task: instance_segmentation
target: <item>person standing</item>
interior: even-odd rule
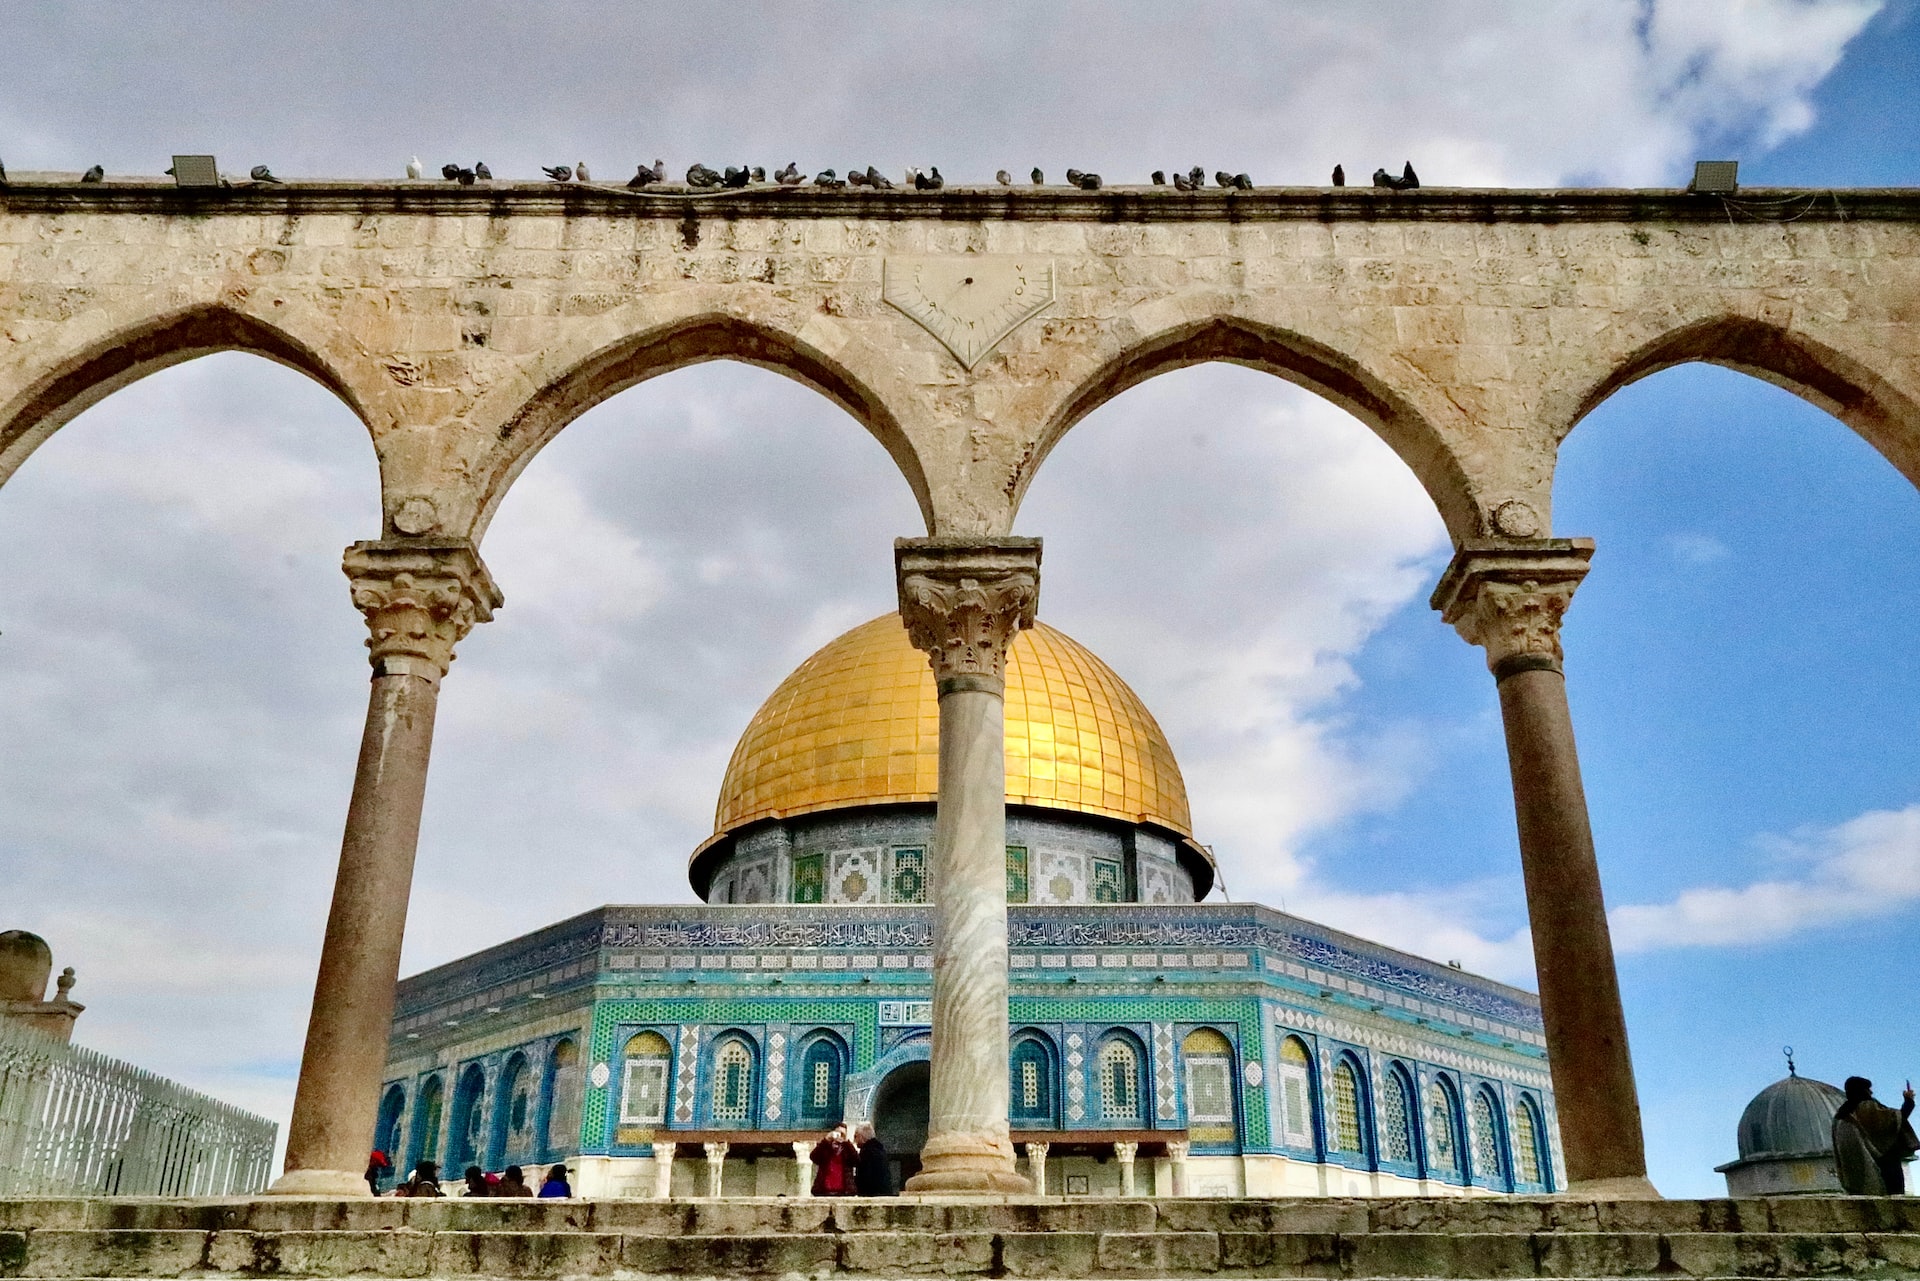
[[[1857,1076],[1847,1078],[1844,1084],[1845,1099],[1834,1116],[1832,1131],[1836,1169],[1844,1191],[1852,1195],[1903,1195],[1905,1191],[1904,1163],[1920,1150],[1920,1142],[1909,1120],[1915,1108],[1915,1092],[1909,1081],[1904,1091],[1901,1108],[1897,1112],[1873,1098],[1871,1080]]]
[[[537,1195],[541,1198],[569,1198],[571,1194],[567,1167],[563,1164],[557,1164],[551,1166]]]
[[[392,1163],[383,1151],[375,1149],[370,1154],[368,1167],[364,1177],[373,1195],[378,1196],[380,1192],[380,1182],[392,1168]]]
[[[870,1123],[861,1123],[853,1134],[858,1153],[855,1169],[855,1188],[858,1196],[885,1197],[896,1195],[887,1150]]]
[[[811,1191],[815,1197],[853,1195],[853,1188],[849,1177],[854,1159],[847,1129],[842,1125],[832,1130],[815,1145],[810,1158],[816,1169]]]

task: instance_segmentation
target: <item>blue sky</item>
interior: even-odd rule
[[[737,7],[501,6],[201,6],[189,12],[37,4],[16,9],[16,72],[0,88],[0,155],[11,168],[156,172],[172,150],[212,149],[233,169],[266,159],[284,174],[397,176],[405,156],[487,158],[503,174],[588,155],[607,174],[641,158],[940,164],[953,179],[1076,162],[1116,177],[1218,155],[1268,181],[1317,181],[1336,158],[1353,173],[1412,157],[1431,183],[1680,185],[1695,157],[1737,155],[1748,183],[1911,186],[1920,180],[1920,12],[1913,3],[1570,3],[1544,10],[1468,3],[1348,12],[1285,6],[1012,6],[998,23],[923,5],[769,7],[748,31],[727,26]],[[1744,1100],[1781,1073],[1780,1045],[1823,1080],[1863,1071],[1891,1094],[1920,1061],[1904,959],[1920,953],[1917,754],[1920,495],[1845,427],[1783,391],[1723,370],[1690,365],[1632,385],[1594,411],[1562,448],[1555,532],[1595,537],[1599,551],[1566,625],[1569,686],[1621,965],[1655,1182],[1669,1194],[1715,1194]],[[0,927],[35,928],[81,973],[81,1040],[284,1118],[365,697],[364,631],[338,577],[339,548],[378,529],[371,448],[351,414],[298,374],[232,354],[183,365],[114,395],[55,436],[0,493],[0,885]],[[1073,430],[1040,472],[1017,526],[1048,541],[1042,613],[1111,661],[1167,727],[1233,893],[1507,978],[1531,981],[1510,796],[1493,688],[1481,659],[1424,606],[1448,550],[1436,514],[1405,468],[1357,422],[1303,392],[1246,370],[1210,366],[1164,376],[1119,397]],[[781,675],[836,632],[892,607],[890,539],[918,530],[916,507],[879,446],[815,394],[761,370],[711,364],[635,388],[574,423],[510,493],[483,549],[509,605],[464,645],[444,699],[406,955],[409,972],[602,902],[689,898],[681,876],[737,732]]]

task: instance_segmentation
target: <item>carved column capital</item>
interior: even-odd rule
[[[1578,585],[1585,576],[1595,547],[1592,539],[1538,539],[1461,544],[1431,597],[1430,605],[1470,643],[1485,648],[1488,667],[1500,680],[1519,671],[1561,669],[1560,626]]]
[[[971,688],[1003,692],[1007,650],[1016,632],[1032,625],[1037,607],[1041,545],[1039,539],[1015,538],[989,539],[935,537],[895,540],[900,614],[914,646],[928,653],[940,692]]]
[[[391,540],[357,542],[346,550],[342,568],[350,579],[353,603],[366,615],[372,664],[377,675],[415,675],[438,682],[453,660],[455,647],[476,624],[488,621],[504,599],[471,543],[465,540]]]

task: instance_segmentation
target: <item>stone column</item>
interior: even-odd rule
[[[796,1141],[791,1144],[796,1165],[796,1179],[795,1196],[802,1198],[810,1198],[813,1169],[811,1159],[812,1150],[816,1146],[817,1140]]]
[[[1643,1135],[1611,942],[1565,688],[1559,626],[1593,553],[1592,540],[1537,539],[1463,544],[1430,601],[1468,642],[1483,647],[1498,688],[1508,750],[1520,848],[1544,1025],[1571,1193],[1604,1199],[1657,1197],[1646,1175]]]
[[[722,1141],[703,1143],[707,1164],[707,1197],[715,1199],[720,1198],[723,1194],[723,1174],[725,1161],[730,1147],[729,1143]]]
[[[1026,1142],[1024,1146],[1031,1189],[1035,1195],[1043,1196],[1047,1193],[1046,1164],[1050,1144],[1046,1142]]]
[[[1176,1140],[1166,1142],[1166,1152],[1171,1165],[1171,1194],[1176,1197],[1183,1197],[1187,1195],[1187,1165],[1189,1150],[1189,1142]]]
[[[932,852],[934,939],[929,1129],[920,1172],[907,1182],[908,1193],[995,1193],[1028,1191],[1028,1182],[1017,1173],[1008,1122],[1009,1098],[1005,844],[1004,684],[1007,650],[1016,632],[1032,624],[1037,601],[1040,553],[1039,540],[928,538],[896,541],[900,612],[913,644],[930,655],[940,702],[939,792]]]
[[[1135,1161],[1137,1153],[1138,1143],[1130,1141],[1116,1141],[1113,1145],[1121,1176],[1121,1197],[1132,1198],[1135,1194]]]
[[[344,555],[354,603],[367,617],[373,674],[369,705],[288,1134],[285,1172],[269,1191],[284,1195],[369,1196],[362,1174],[375,1122],[387,1050],[439,685],[453,658],[454,647],[475,624],[488,620],[502,599],[474,548],[463,539],[356,542]]]
[[[654,1194],[657,1199],[671,1199],[673,1166],[677,1153],[677,1143],[657,1140],[653,1143],[654,1179]]]

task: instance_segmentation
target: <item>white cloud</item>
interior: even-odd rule
[[[1616,948],[1625,953],[1683,948],[1773,943],[1816,928],[1895,914],[1920,901],[1920,804],[1896,810],[1871,811],[1829,828],[1805,830],[1767,843],[1783,874],[1738,887],[1708,886],[1687,889],[1667,903],[1620,906],[1609,915]]]
[[[1732,554],[1731,549],[1720,539],[1710,534],[1695,532],[1683,532],[1671,535],[1667,540],[1667,546],[1674,559],[1684,564],[1699,567],[1727,560]]]

